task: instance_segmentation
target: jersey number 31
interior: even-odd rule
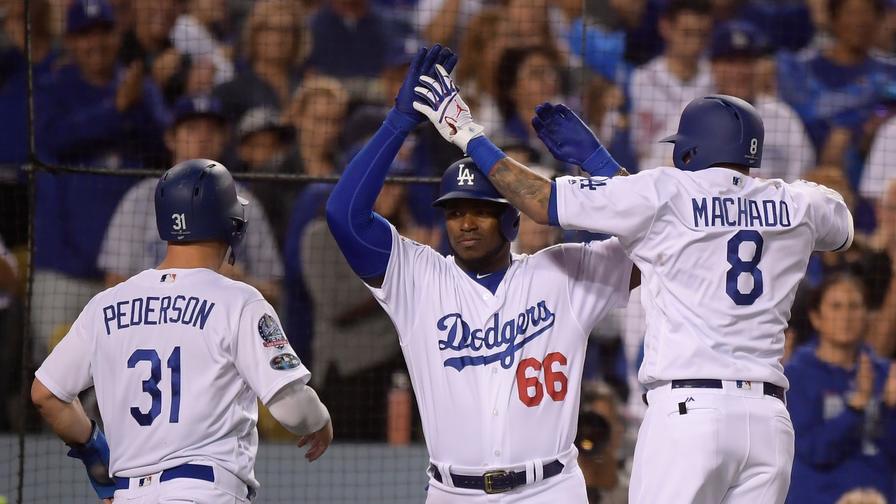
[[[726,279],[726,293],[736,304],[741,306],[753,304],[763,292],[763,275],[758,266],[762,255],[763,247],[763,238],[757,230],[739,230],[727,243],[727,260],[731,267],[727,270]],[[740,247],[745,242],[752,242],[755,246],[755,250],[751,259],[746,261],[740,258]],[[749,274],[752,278],[753,284],[751,289],[745,293],[740,291],[738,287],[738,280],[742,274]]]
[[[136,368],[140,362],[148,362],[150,366],[150,375],[148,379],[142,381],[142,390],[151,397],[151,406],[147,412],[142,411],[136,406],[130,407],[130,413],[140,426],[150,426],[161,413],[162,395],[159,385],[162,380],[161,358],[155,349],[138,349],[133,352],[127,362],[128,368]],[[180,355],[180,347],[176,346],[173,350],[166,363],[171,372],[170,384],[171,398],[171,407],[169,417],[169,423],[179,423],[180,390],[181,386]]]

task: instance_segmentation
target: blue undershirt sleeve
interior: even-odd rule
[[[373,207],[391,165],[407,135],[417,124],[416,120],[393,109],[380,128],[348,165],[329,197],[326,207],[327,222],[336,241],[351,268],[362,280],[384,276],[387,268],[392,246],[392,233],[390,224],[382,217],[373,211]]]

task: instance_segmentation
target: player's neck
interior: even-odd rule
[[[228,249],[223,243],[210,241],[208,242],[197,242],[186,244],[179,244],[169,243],[165,257],[156,269],[167,269],[171,268],[184,269],[204,268],[216,271],[220,269]]]
[[[461,258],[459,255],[455,254],[455,261],[461,269],[469,273],[482,274],[486,274],[507,269],[510,265],[512,257],[510,251],[509,242],[505,242],[504,244],[496,253],[487,255],[485,258],[475,261],[467,261]]]
[[[837,345],[820,341],[816,353],[817,357],[824,362],[840,367],[850,369],[855,365],[858,353],[858,348],[853,345]]]

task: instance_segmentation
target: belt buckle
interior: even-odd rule
[[[505,488],[494,489],[492,479],[499,477],[507,476],[510,472],[503,470],[496,470],[494,471],[489,471],[483,474],[484,484],[484,490],[486,494],[494,494],[503,493],[508,491],[512,489],[512,485]]]

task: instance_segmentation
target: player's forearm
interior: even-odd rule
[[[70,403],[66,403],[52,394],[39,380],[35,379],[32,388],[32,401],[43,418],[54,432],[65,442],[69,444],[84,444],[90,437],[92,426],[78,399]]]
[[[330,416],[326,407],[320,400],[314,389],[298,381],[296,381],[287,385],[277,392],[267,405],[270,412],[281,425],[292,433],[300,436],[316,432],[325,426],[330,420]]]
[[[551,182],[523,165],[508,157],[504,158],[495,163],[489,172],[489,179],[503,196],[515,207],[539,224],[549,225],[548,211],[551,189]]]

